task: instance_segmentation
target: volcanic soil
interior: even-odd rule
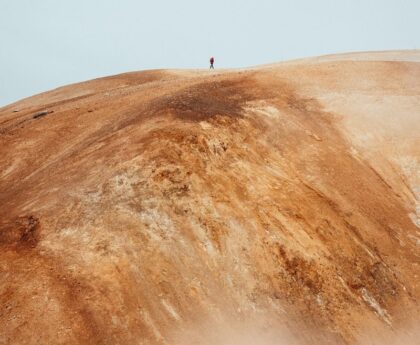
[[[339,55],[299,60],[247,69],[206,71],[160,70],[129,73],[66,86],[0,108],[0,344],[162,344],[173,345],[378,344],[418,344],[420,316],[420,50]]]

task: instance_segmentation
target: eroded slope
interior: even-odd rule
[[[218,72],[151,71],[106,78],[62,88],[0,109],[0,306],[0,343],[179,344],[315,344],[393,343],[396,338],[409,342],[417,331],[419,287],[419,203],[420,64],[410,61],[354,61],[346,57],[345,61],[305,61],[250,70]]]

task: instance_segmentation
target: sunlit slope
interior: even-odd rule
[[[393,52],[393,59],[384,59],[382,53],[311,59],[245,70],[217,71],[151,71],[125,74],[72,85],[38,95],[0,109],[0,344],[234,344],[322,344],[395,343],[396,338],[410,344],[419,322],[420,270],[420,64],[415,61],[419,52]]]

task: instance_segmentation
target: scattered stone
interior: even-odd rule
[[[37,119],[38,118],[43,117],[54,112],[55,111],[42,111],[40,112],[39,112],[33,115],[33,119]]]

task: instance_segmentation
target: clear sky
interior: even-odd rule
[[[70,83],[128,71],[161,68],[208,68],[209,57],[214,54],[216,68],[249,66],[309,56],[352,51],[407,49],[420,49],[420,0],[194,0],[0,0],[0,107],[24,97]]]

